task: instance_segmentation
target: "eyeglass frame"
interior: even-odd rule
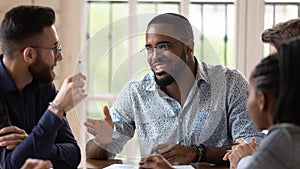
[[[149,58],[153,57],[154,50],[156,47],[156,51],[159,55],[160,54],[164,51],[168,51],[170,47],[179,42],[182,42],[180,41],[171,42],[167,41],[161,41],[163,42],[159,42],[155,47],[146,46],[144,47],[140,50],[141,54],[142,52],[146,52]],[[163,45],[169,45],[168,47],[164,48]],[[147,50],[151,49],[152,51],[150,52]]]
[[[54,47],[51,48],[42,46],[35,45],[31,45],[27,47],[38,48],[52,50],[56,60],[57,58],[61,52],[62,50],[62,45],[60,43],[56,43]]]

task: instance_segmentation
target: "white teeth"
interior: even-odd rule
[[[162,69],[166,66],[164,65],[158,65],[154,67],[157,69]]]
[[[154,68],[159,69],[163,68],[167,66],[167,63],[162,64],[161,62],[160,64],[156,64],[155,63]]]

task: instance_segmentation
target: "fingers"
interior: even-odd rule
[[[95,135],[95,119],[88,118],[84,124],[87,128],[87,130],[90,134]]]
[[[142,166],[142,168],[155,168],[155,167],[159,161],[158,155],[154,155],[152,156],[147,157],[140,163]]]
[[[88,118],[87,119],[85,123],[84,122],[85,126],[89,127],[94,125],[96,121],[96,119]]]
[[[257,145],[256,140],[256,138],[255,137],[251,137],[250,142],[251,145]]]
[[[97,120],[95,124],[95,132],[94,136],[95,136],[97,141],[100,143],[105,145],[110,143],[112,141],[113,129],[109,123],[105,120]]]
[[[5,135],[0,137],[0,145],[1,147],[5,147],[9,150],[13,150],[14,149],[26,139],[28,135],[27,135],[26,131],[15,126],[10,126],[1,129],[1,134],[5,134]]]
[[[256,143],[256,138],[255,137],[251,137],[250,142],[252,143]]]
[[[238,138],[237,140],[236,138],[236,143],[240,144],[247,143],[249,143],[243,138]]]
[[[230,156],[231,152],[228,152],[224,155],[223,160],[226,161],[229,159],[229,154]]]
[[[15,148],[20,144],[21,144],[23,140],[9,140],[7,141],[1,141],[0,144],[1,147],[5,147],[9,150],[11,150]]]
[[[250,141],[249,146],[254,150],[256,150],[257,146],[256,139],[255,137],[252,137]]]
[[[104,115],[104,119],[110,126],[110,127],[114,128],[114,125],[111,118],[109,108],[106,106],[104,106],[103,109]]]
[[[103,109],[104,115],[104,119],[107,120],[111,120],[110,112],[108,106],[104,106]]]
[[[53,166],[51,162],[52,161],[46,160],[47,161],[37,159],[33,159],[29,158],[29,160],[28,158],[24,164],[21,169],[39,169],[52,168]]]
[[[84,124],[87,128],[87,131],[91,134],[95,136],[96,141],[102,144],[107,144],[111,142],[112,141],[113,127],[106,121],[108,120],[96,119],[88,118]]]
[[[66,78],[64,83],[69,84],[71,84],[73,88],[83,88],[85,84],[86,76],[85,77],[82,73],[78,73],[74,75],[67,78]]]
[[[25,134],[26,133],[25,130],[19,128],[15,126],[7,126],[9,127],[5,127],[0,130],[0,134],[14,133]]]
[[[172,169],[172,167],[170,163],[161,155],[159,154],[155,154],[157,155],[149,156],[144,163],[143,162],[141,166],[142,168],[161,169]]]
[[[83,74],[79,73],[77,74],[69,77],[65,79],[64,84],[63,82],[62,86],[54,100],[54,101],[57,105],[61,107],[67,112],[78,104],[86,97],[87,97],[87,94],[84,88],[85,82],[86,77]]]
[[[95,136],[95,128],[89,127],[88,126],[87,130],[89,133]]]
[[[0,142],[11,140],[23,140],[27,138],[27,135],[21,134],[13,133],[11,134],[10,134],[0,137]]]
[[[36,167],[33,169],[41,169],[52,168],[53,166],[51,162],[52,161],[47,160],[45,161],[40,161]]]
[[[65,80],[68,82],[72,82],[77,81],[86,80],[86,76],[81,73],[78,73],[72,76],[70,76]]]

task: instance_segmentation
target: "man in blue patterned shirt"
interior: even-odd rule
[[[247,82],[244,76],[238,71],[218,65],[209,65],[196,59],[193,54],[194,44],[192,27],[186,18],[178,14],[169,13],[159,15],[152,19],[146,29],[146,44],[144,50],[147,55],[147,59],[152,71],[140,79],[133,80],[126,85],[119,94],[114,106],[109,110],[104,107],[105,120],[93,119],[87,119],[86,124],[88,131],[96,137],[86,144],[87,158],[98,158],[103,159],[108,158],[110,154],[116,154],[120,152],[127,141],[133,137],[136,130],[139,141],[141,155],[145,156],[155,149],[171,163],[184,164],[203,161],[219,164],[224,163],[222,159],[227,149],[231,148],[237,138],[249,139],[254,136],[259,141],[264,135],[257,131],[247,114],[245,104],[247,96]],[[110,139],[105,138],[105,122],[113,126],[114,130]]]

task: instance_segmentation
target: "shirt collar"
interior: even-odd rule
[[[210,84],[209,77],[208,79],[208,74],[207,65],[203,62],[198,62],[197,60],[198,67],[196,77],[196,81],[200,82],[198,81],[202,80],[208,83],[209,84]]]
[[[13,91],[18,90],[14,82],[6,70],[3,63],[3,54],[1,54],[0,57],[1,62],[0,63],[0,78],[1,78],[0,82],[1,90],[6,93],[6,92],[10,92]]]
[[[155,77],[153,76],[155,76],[153,72],[150,72],[148,75],[150,76],[150,80],[148,84],[146,86],[146,90],[149,91],[156,91],[154,90],[159,89],[159,87],[156,82],[155,79]]]

